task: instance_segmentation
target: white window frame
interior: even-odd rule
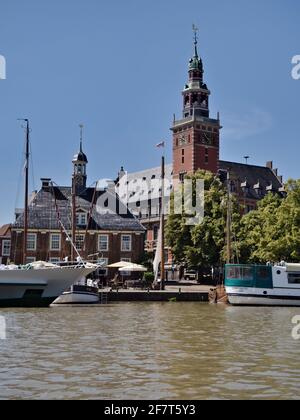
[[[29,233],[27,234],[27,238],[26,245],[27,251],[36,251],[37,247],[37,234],[35,233]],[[35,239],[32,239],[34,246],[32,248],[28,246],[29,240],[29,238],[30,236]]]
[[[4,257],[8,257],[10,256],[11,246],[11,240],[7,239],[3,239],[2,242],[2,256]],[[5,248],[7,247],[7,243],[9,243],[8,247],[9,249],[9,253],[5,252]]]
[[[87,213],[83,212],[80,212],[76,213],[76,225],[79,226],[86,226],[87,224]]]
[[[56,257],[51,257],[49,260],[49,262],[55,264],[55,263],[59,263],[60,262],[60,258]]]
[[[28,264],[32,263],[36,261],[36,257],[27,256],[26,259],[26,264]]]
[[[76,234],[75,237],[75,245],[78,251],[82,251],[84,246],[85,240],[85,235],[83,234]],[[78,246],[78,244],[79,243],[82,245]],[[80,242],[79,240],[80,237]]]
[[[105,271],[105,276],[109,275],[108,274],[108,267],[107,269],[108,263],[108,258],[98,258],[97,262],[100,264],[100,263],[105,262],[105,265],[104,263],[103,267],[104,268],[100,267],[99,270],[104,271]]]
[[[102,251],[105,252],[109,251],[109,235],[107,234],[99,234],[98,237],[98,251]],[[100,239],[101,237],[106,238],[106,248],[101,248],[100,243]]]
[[[121,262],[127,262],[131,263],[132,262],[131,258],[121,258]],[[125,276],[130,276],[131,274],[131,272],[129,271],[124,271],[123,273],[122,271],[122,276],[127,277]]]
[[[132,250],[132,235],[128,234],[124,234],[122,235],[121,236],[121,252],[131,252]],[[124,246],[124,243],[128,243],[129,242],[124,242],[124,238],[126,237],[130,238],[129,245],[130,245],[128,250],[127,247],[125,250]]]
[[[57,233],[54,233],[50,234],[50,251],[61,251],[61,234]],[[57,247],[59,248],[53,247],[53,237],[54,237],[57,236],[59,238],[58,241],[55,241],[56,243],[58,242],[59,247]]]

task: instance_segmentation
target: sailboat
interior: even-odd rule
[[[30,130],[29,125],[29,120],[25,118],[26,128],[26,148],[25,171],[25,195],[24,218],[23,262],[25,264],[21,266],[12,265],[6,266],[2,266],[0,270],[0,307],[44,307],[49,305],[70,286],[97,269],[98,265],[83,262],[81,259],[76,263],[70,266],[60,266],[44,262],[36,262],[26,265],[27,249],[28,219],[28,197],[29,175],[29,134]]]

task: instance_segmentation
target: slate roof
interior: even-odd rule
[[[278,191],[282,188],[282,184],[278,178],[275,174],[273,170],[268,167],[259,166],[247,164],[238,163],[226,161],[219,161],[219,170],[228,172],[229,170],[230,178],[236,180],[240,188],[242,184],[248,188],[247,190],[246,197],[258,200],[257,190],[253,187],[260,187],[262,196],[266,195],[270,190],[279,192]]]
[[[219,161],[220,177],[222,181],[226,181],[226,176],[225,172],[229,171],[231,180],[235,182],[237,193],[241,193],[243,197],[257,200],[263,198],[270,190],[279,192],[283,185],[272,169],[268,167],[225,161]],[[148,190],[152,179],[160,180],[161,168],[158,167],[134,173],[126,173],[126,176],[119,180],[119,186],[116,190],[121,200],[125,202],[128,196],[128,204],[133,210],[137,201],[141,201],[141,208],[148,206],[148,201],[151,197],[154,200],[158,200],[161,194],[159,184],[151,191]],[[173,175],[173,168],[172,164],[167,164],[165,168],[166,178],[169,182],[170,189],[165,188],[165,198],[169,198],[172,191]],[[139,184],[142,179],[147,182],[148,188],[145,188]],[[257,188],[260,187],[260,195],[258,195]],[[243,186],[248,188],[243,191]],[[145,191],[141,195],[141,190]]]
[[[60,219],[67,230],[71,230],[71,208],[72,202],[71,187],[60,187],[56,186],[43,188],[38,192],[30,204],[29,207],[28,225],[29,229],[60,229],[55,204],[55,197]],[[97,189],[95,199],[96,204],[93,208],[89,225],[89,230],[116,231],[130,231],[143,232],[145,229],[140,223],[120,202],[113,193],[104,190],[100,191]],[[94,193],[94,188],[87,188],[83,193],[76,197],[76,207],[78,212],[82,211],[88,213],[90,212]],[[24,213],[22,213],[13,225],[14,228],[23,228],[24,224]]]
[[[10,236],[10,232],[11,224],[6,224],[1,227],[0,228],[0,237],[8,237]]]
[[[160,198],[160,189],[161,167],[157,167],[133,173],[126,173],[119,181],[117,185],[116,191],[122,201],[127,199],[128,204],[135,203],[138,201],[145,201],[149,199],[155,200]],[[170,196],[172,191],[172,173],[173,169],[172,164],[167,164],[165,167],[165,178],[169,181],[169,185],[165,185],[165,196]]]

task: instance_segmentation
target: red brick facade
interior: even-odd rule
[[[174,119],[173,127],[171,129],[173,133],[173,175],[175,179],[183,179],[185,174],[190,174],[194,173],[199,169],[207,170],[216,173],[218,172],[219,152],[219,132],[221,127],[219,120],[210,118],[209,105],[209,100],[210,92],[203,80],[203,65],[197,51],[197,41],[195,38],[195,53],[189,64],[189,81],[182,93],[183,99],[183,106],[182,119],[178,120]]]
[[[11,240],[11,225],[7,224],[9,225],[5,225],[0,228],[0,264],[6,264],[8,263],[10,258]]]
[[[82,258],[89,260],[106,259],[108,265],[120,261],[123,259],[127,259],[133,262],[138,262],[144,251],[144,234],[139,232],[98,232],[88,232],[86,235],[85,246],[78,250]],[[47,231],[29,230],[28,235],[33,234],[35,238],[35,249],[27,250],[28,261],[36,260],[51,261],[63,260],[67,256],[71,261],[71,248],[70,243],[66,240],[66,236],[58,231]],[[12,230],[11,260],[16,264],[21,264],[23,256],[23,231],[19,230]],[[51,250],[51,243],[50,238],[52,234],[60,235],[60,249],[56,250]],[[130,250],[122,250],[122,235],[130,236],[131,240]],[[99,235],[107,237],[107,250],[100,250],[99,245]],[[78,231],[75,235],[85,235],[85,231]],[[111,275],[115,270],[111,270],[108,274]]]
[[[174,178],[178,178],[182,174],[190,174],[194,173],[199,169],[207,170],[216,173],[218,172],[219,152],[219,125],[204,124],[200,124],[195,121],[191,121],[191,123],[180,122],[175,124],[173,128],[173,172]]]

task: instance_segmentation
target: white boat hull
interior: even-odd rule
[[[291,291],[287,291],[286,289],[270,289],[262,291],[258,291],[257,289],[249,288],[243,288],[243,289],[231,287],[227,287],[226,290],[228,300],[231,305],[244,306],[281,306],[296,307],[300,306],[300,291],[292,294]]]
[[[96,269],[93,267],[57,267],[53,268],[48,268],[23,270],[0,270],[0,307],[37,307],[48,306],[67,289],[73,284],[80,280],[84,276],[86,276]]]
[[[79,304],[90,304],[99,303],[100,299],[99,297],[99,293],[95,291],[89,287],[72,286],[71,289],[66,291],[53,302],[54,305]]]

